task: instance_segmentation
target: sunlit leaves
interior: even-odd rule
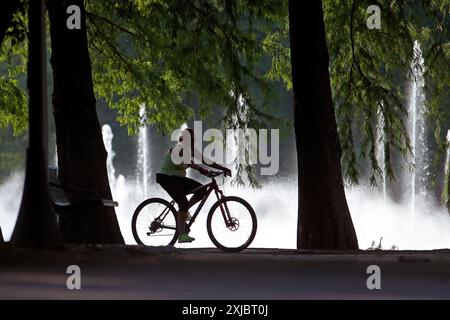
[[[408,2],[404,1],[369,1],[341,0],[339,1],[324,1],[325,24],[327,29],[327,41],[330,54],[330,71],[334,98],[336,105],[339,131],[343,154],[342,158],[344,173],[350,183],[357,183],[360,173],[359,163],[365,158],[369,160],[371,171],[369,179],[374,185],[381,176],[380,160],[384,162],[388,177],[394,177],[391,161],[392,152],[398,152],[406,157],[409,153],[409,142],[405,125],[407,117],[406,103],[407,85],[409,78],[413,39],[417,39],[421,42],[424,52],[432,51],[437,42],[438,28],[439,23],[430,17],[436,14],[442,18],[449,9],[442,5],[439,10],[429,10],[427,4],[441,2],[437,1]],[[442,90],[427,90],[427,100],[431,116],[432,105],[445,107],[444,101],[432,102],[448,96],[448,68],[441,66],[447,64],[440,60],[441,65],[437,70],[430,60],[426,58],[427,68],[435,77],[426,81]],[[374,3],[380,7],[382,20],[381,30],[369,30],[366,25],[366,8]],[[374,153],[377,138],[374,134],[378,119],[384,117],[385,159],[377,159]],[[449,119],[448,115],[435,123],[439,124],[443,119]],[[361,150],[359,155],[355,154],[356,150]],[[352,15],[353,3],[355,8]]]
[[[230,5],[230,1],[142,1],[109,1],[88,1],[86,7],[87,11],[89,36],[94,74],[95,91],[98,97],[106,99],[110,106],[117,109],[120,123],[127,125],[131,133],[135,133],[140,123],[137,104],[145,104],[147,108],[147,121],[156,125],[163,131],[170,131],[192,117],[194,100],[200,103],[201,112],[204,117],[216,107],[235,110],[234,101],[229,96],[231,91],[248,96],[249,105],[257,107],[249,90],[249,83],[265,85],[263,75],[258,73],[256,68],[264,53],[261,49],[261,29],[249,24],[243,16],[255,8],[245,2]],[[278,7],[273,1],[267,1],[267,5]],[[259,20],[257,24],[265,24]],[[230,113],[224,111],[224,116]]]
[[[14,37],[5,37],[0,49],[0,127],[4,128],[11,125],[15,134],[22,132],[27,126],[27,104],[28,100],[24,85],[25,81],[24,75],[26,68],[26,57],[27,47],[26,42]]]

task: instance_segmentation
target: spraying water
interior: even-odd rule
[[[347,199],[361,249],[366,249],[383,238],[382,245],[383,249],[390,249],[394,247],[400,249],[427,249],[450,248],[450,219],[445,211],[425,202],[417,202],[417,225],[416,234],[412,234],[408,223],[409,209],[410,202],[400,203],[395,203],[388,198],[384,202],[381,193],[377,194],[372,188],[362,187],[346,188]],[[295,248],[297,232],[297,177],[282,179],[274,177],[270,182],[264,183],[262,189],[254,189],[247,187],[235,187],[226,183],[222,187],[226,195],[236,195],[244,198],[253,206],[258,218],[258,230],[254,241],[251,247],[282,248]],[[122,234],[127,244],[135,244],[131,231],[131,217],[136,207],[145,199],[140,194],[141,186],[134,176],[128,178],[120,174],[112,161],[107,169],[113,171],[116,175],[109,175],[114,200],[119,202],[116,212]],[[19,207],[23,182],[23,173],[14,174],[0,186],[0,223],[6,240],[10,239]],[[213,247],[206,232],[206,215],[214,200],[211,196],[193,227],[192,234],[196,239],[192,244],[183,244],[182,247]],[[149,186],[150,196],[168,199],[166,192],[152,180]],[[105,143],[107,147],[114,147],[114,137],[111,132],[110,138],[111,144]],[[107,151],[110,157],[114,154],[112,149]],[[207,183],[209,179],[205,178],[200,182]]]
[[[148,130],[147,126],[139,128],[138,143],[138,151],[137,155],[138,157],[137,174],[137,178],[141,187],[141,191],[142,197],[147,198],[149,194],[148,188],[149,184],[150,173],[149,166],[149,151],[148,134]],[[140,116],[145,124],[145,105],[141,105],[140,110]]]
[[[116,183],[115,172],[115,169],[113,163],[113,158],[115,157],[115,153],[112,148],[112,143],[113,135],[111,127],[107,124],[106,124],[102,126],[102,134],[105,147],[106,150],[108,155],[107,157],[107,161],[106,166],[107,164],[108,178],[110,183],[113,187]]]
[[[230,129],[228,130],[232,130],[232,134],[227,134],[226,137],[226,163],[229,167],[230,168],[232,177],[234,177],[237,173],[236,161],[238,154],[238,146],[236,140],[236,134],[234,129]]]
[[[231,171],[232,177],[236,177],[238,170],[238,164],[243,164],[247,162],[245,155],[249,153],[249,137],[247,132],[248,124],[248,106],[242,95],[237,96],[236,104],[237,112],[231,116],[231,119],[226,134],[226,164],[230,167]],[[245,172],[241,172],[242,182],[247,183],[248,178]],[[230,95],[234,96],[234,92],[230,92]]]
[[[445,177],[447,177],[449,172],[450,164],[450,130],[448,130],[446,138],[447,140],[446,156],[445,167]]]
[[[423,160],[423,153],[427,150],[424,141],[425,126],[423,119],[423,60],[417,42],[415,48],[414,79],[411,83],[409,111],[412,118],[408,127],[410,134],[417,169],[408,180],[412,190],[407,191],[412,197],[403,203],[395,203],[388,198],[385,191],[386,181],[383,177],[383,191],[376,194],[373,189],[365,187],[346,188],[346,196],[361,249],[366,249],[383,239],[382,249],[429,249],[450,248],[450,220],[445,211],[426,201],[416,201],[416,184],[421,189],[424,184],[420,179]],[[282,179],[274,177],[270,182],[264,183],[262,189],[254,189],[244,186],[235,187],[226,182],[223,187],[225,195],[234,195],[242,197],[250,203],[258,216],[258,231],[251,247],[282,248],[295,248],[297,233],[297,177]],[[145,198],[143,193],[150,197],[168,198],[167,193],[152,180],[148,178],[150,174],[148,155],[149,149],[147,128],[142,128],[139,133],[138,144],[138,159],[135,170],[142,173],[138,179],[121,175],[114,166],[114,137],[110,125],[105,125],[102,130],[108,155],[107,164],[113,199],[120,203],[116,211],[121,231],[127,244],[135,244],[131,231],[131,218],[135,209]],[[23,184],[23,173],[13,175],[0,186],[0,223],[7,241],[12,232],[20,203],[20,194]],[[197,240],[191,244],[184,244],[180,247],[213,247],[206,233],[206,221],[207,212],[215,200],[211,196],[192,228],[192,234]],[[378,157],[381,161],[384,157],[384,137],[380,128],[378,134]],[[235,159],[239,152],[233,136],[229,145],[227,144],[228,151]],[[419,223],[412,229],[411,224],[405,223],[411,216],[411,212]],[[450,150],[447,150],[446,172],[449,170]],[[384,127],[384,120],[380,116],[378,128]],[[145,110],[141,107],[141,116],[144,117]],[[207,183],[209,179],[205,178],[200,182]],[[450,146],[450,132],[447,136]],[[383,176],[385,169],[382,164]]]
[[[450,162],[450,130],[447,131],[446,141],[447,139],[446,148],[446,157],[445,161],[444,180],[444,187],[445,195],[443,195],[443,200],[445,200],[445,206],[447,210],[447,213],[450,214],[450,202],[448,189],[450,188],[449,178]]]
[[[386,177],[385,154],[385,139],[384,128],[385,124],[384,117],[381,111],[378,116],[376,146],[376,153],[377,161],[380,166],[382,173],[381,186],[381,190],[383,197],[383,201],[386,202],[387,193],[386,186]],[[381,106],[383,105],[383,102],[380,102]]]
[[[426,184],[428,175],[428,167],[426,159],[427,154],[426,137],[425,113],[424,77],[424,61],[419,43],[415,40],[413,51],[413,58],[411,65],[412,78],[410,84],[408,113],[410,118],[408,128],[414,167],[410,174],[410,207],[412,228],[413,232],[416,224],[416,207],[418,191],[422,199],[426,198],[427,192],[427,188]]]
[[[54,164],[57,168],[58,166],[58,158],[57,151],[57,147],[55,144],[53,159],[52,158],[53,162],[53,166]]]
[[[127,243],[132,243],[132,236],[130,224],[131,219],[134,209],[139,203],[145,199],[143,195],[143,187],[141,179],[132,179],[130,180],[120,174],[116,176],[116,170],[114,166],[113,159],[116,154],[113,149],[114,136],[111,127],[106,123],[102,128],[103,140],[108,154],[107,163],[108,177],[112,194],[114,200],[118,201],[119,205],[116,209],[116,212],[120,228],[123,236]],[[138,158],[136,170],[139,173],[142,168],[141,163]]]

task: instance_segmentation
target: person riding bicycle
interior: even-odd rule
[[[177,144],[173,147],[165,154],[162,166],[159,173],[156,174],[156,181],[172,198],[178,205],[177,221],[178,229],[178,243],[192,242],[196,239],[189,236],[185,229],[187,220],[190,216],[188,209],[202,199],[205,195],[206,189],[201,189],[195,192],[189,201],[186,196],[191,193],[195,189],[203,185],[195,180],[186,177],[186,170],[190,168],[194,169],[207,176],[211,176],[212,172],[199,165],[194,163],[194,158],[203,164],[225,172],[225,175],[231,176],[231,172],[229,169],[211,161],[203,156],[202,152],[198,150],[194,147],[194,130],[188,128],[181,130],[181,135]],[[184,160],[178,164],[173,161],[175,155]],[[183,154],[183,150],[190,150],[190,155]]]

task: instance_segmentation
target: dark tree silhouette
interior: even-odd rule
[[[298,195],[299,211],[297,248],[302,249],[358,249],[357,239],[346,200],[340,163],[341,153],[333,104],[328,67],[329,63],[329,57],[325,37],[322,2],[318,0],[310,1],[299,1],[289,0],[290,41],[291,47],[292,76],[294,96],[294,124],[296,136],[298,167]]]
[[[53,112],[56,128],[57,147],[60,182],[64,185],[85,189],[95,192],[99,197],[111,199],[111,192],[108,180],[106,165],[107,154],[104,145],[100,126],[96,111],[96,100],[94,95],[90,59],[88,49],[84,5],[82,0],[75,0],[68,2],[57,0],[48,0],[48,7],[52,50],[51,61],[53,72],[54,87],[53,98]],[[66,241],[70,243],[124,243],[119,227],[114,208],[103,208],[85,207],[68,215],[61,222],[62,231]],[[81,29],[70,30],[65,26],[68,16],[66,9],[68,5],[78,5],[81,9]]]

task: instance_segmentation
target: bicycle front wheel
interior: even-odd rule
[[[176,241],[178,235],[177,228],[176,211],[172,205],[166,200],[158,198],[151,198],[142,202],[136,209],[132,218],[132,231],[135,241],[139,244],[143,244],[149,246],[160,246],[173,245]]]
[[[256,234],[257,226],[257,220],[255,212],[248,202],[241,198],[232,196],[230,197],[225,197],[217,201],[212,207],[207,218],[207,229],[209,237],[216,247],[228,252],[238,252],[248,247],[252,242]]]

